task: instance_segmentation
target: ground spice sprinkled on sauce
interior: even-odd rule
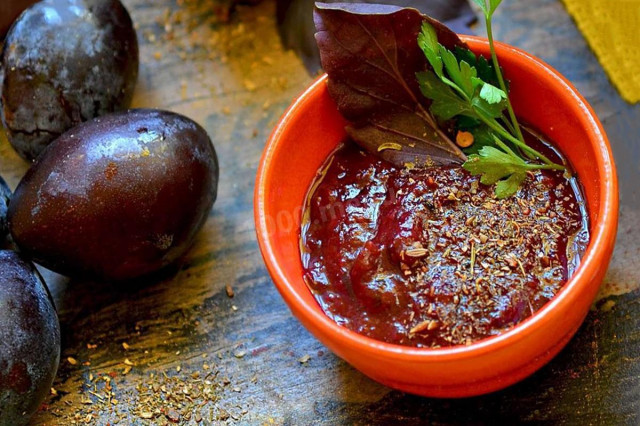
[[[322,171],[309,198],[302,229],[302,256],[306,281],[325,313],[339,324],[364,335],[387,342],[420,347],[439,347],[468,344],[482,338],[498,334],[529,317],[556,294],[577,264],[580,250],[588,242],[587,220],[582,199],[576,183],[556,171],[538,171],[531,174],[517,196],[497,201],[493,195],[493,188],[480,184],[479,179],[457,167],[439,167],[422,170],[395,167],[348,142],[335,152]]]

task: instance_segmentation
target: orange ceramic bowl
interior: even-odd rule
[[[553,299],[530,318],[502,334],[465,346],[436,349],[413,348],[386,343],[362,336],[336,324],[325,315],[305,284],[299,249],[301,214],[309,186],[327,157],[345,137],[344,122],[326,89],[326,76],[320,78],[296,100],[280,120],[267,143],[257,174],[254,205],[258,241],[267,267],[276,286],[293,313],[313,335],[340,357],[371,378],[393,388],[419,395],[441,397],[465,397],[498,390],[527,377],[546,363],[562,349],[582,323],[596,295],[612,254],[618,219],[618,185],[612,153],[603,128],[587,102],[565,78],[541,60],[508,45],[498,44],[497,51],[506,76],[511,82],[511,96],[518,116],[538,129],[556,143],[569,159],[583,185],[590,217],[591,240],[578,270]],[[473,51],[489,56],[488,41],[479,38],[463,37]]]

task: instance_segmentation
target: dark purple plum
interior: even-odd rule
[[[32,4],[36,2],[36,0],[2,0],[0,3],[0,39],[4,36],[12,23],[18,16],[22,11]]]
[[[11,191],[10,189],[2,177],[0,175],[0,242],[5,238],[8,232],[7,219],[7,214],[9,201],[11,197]]]
[[[1,117],[10,143],[23,158],[33,161],[52,140],[77,124],[108,113],[125,109],[130,105],[137,77],[139,60],[136,33],[129,15],[119,0],[44,0],[35,4],[22,13],[7,34],[1,57],[0,84],[2,95]]]
[[[58,318],[52,301],[44,282],[31,263],[13,251],[0,251],[0,425],[24,425],[38,408],[49,391],[56,373],[60,356],[60,332]]]
[[[153,272],[171,263],[185,253],[206,220],[217,195],[218,163],[214,147],[204,129],[186,117],[171,112],[143,109],[102,117],[80,125],[54,141],[33,164],[16,189],[9,207],[8,217],[11,234],[21,250],[46,267],[66,275],[83,275],[100,280],[125,280]]]

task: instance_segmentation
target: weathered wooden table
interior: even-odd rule
[[[640,154],[640,107],[622,102],[560,2],[553,0],[506,1],[496,17],[496,37],[542,57],[571,80],[591,103],[608,131],[619,168],[622,205],[618,245],[601,296],[580,331],[560,355],[532,377],[499,393],[463,400],[426,399],[393,391],[368,379],[329,352],[293,318],[273,286],[258,251],[253,224],[252,201],[255,173],[266,137],[285,107],[312,80],[294,54],[283,50],[275,28],[274,3],[267,0],[255,7],[239,7],[226,24],[224,8],[212,11],[213,0],[125,0],[140,34],[142,64],[134,105],[169,109],[191,116],[209,131],[221,160],[220,196],[202,233],[182,263],[162,277],[126,287],[68,280],[52,274],[46,274],[59,311],[63,338],[61,366],[50,398],[34,420],[34,424],[161,424],[165,423],[314,424],[458,423],[493,424],[521,421],[569,424],[639,424],[640,418],[640,297],[639,239],[640,199],[637,192]],[[28,166],[14,154],[3,136],[0,142],[0,171],[14,187]]]

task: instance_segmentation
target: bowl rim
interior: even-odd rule
[[[502,333],[482,339],[465,346],[461,345],[441,348],[420,348],[389,343],[367,337],[337,324],[320,310],[307,303],[295,290],[284,274],[274,253],[272,240],[268,232],[264,206],[268,183],[270,179],[269,163],[279,149],[279,140],[290,122],[301,108],[319,96],[328,76],[323,74],[298,96],[282,116],[268,139],[258,167],[254,197],[254,217],[259,247],[274,283],[294,314],[311,321],[316,329],[325,335],[336,335],[341,337],[340,341],[355,350],[366,352],[373,356],[418,362],[448,361],[473,358],[513,345],[546,326],[573,305],[580,294],[588,288],[592,276],[596,275],[601,260],[606,260],[607,247],[613,247],[617,231],[618,211],[618,183],[616,170],[610,145],[603,127],[592,108],[585,99],[569,81],[552,67],[540,59],[520,49],[505,43],[495,42],[498,56],[512,55],[517,63],[529,62],[565,92],[572,97],[583,116],[587,121],[590,131],[599,142],[596,151],[596,169],[604,171],[605,180],[601,182],[598,221],[592,224],[590,243],[578,269],[553,298],[530,317]],[[489,46],[488,39],[476,36],[460,35],[461,39],[472,47]]]

